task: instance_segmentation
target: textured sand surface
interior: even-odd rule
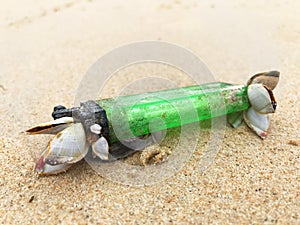
[[[0,4],[0,119],[1,123],[0,150],[0,222],[6,224],[58,223],[67,224],[75,223],[122,224],[153,224],[300,224],[300,122],[299,118],[300,80],[300,1],[281,1],[186,1],[170,0],[162,2],[156,1],[83,1],[21,1],[15,0]],[[276,69],[281,71],[281,81],[275,92],[279,106],[276,114],[271,116],[271,127],[268,138],[262,142],[244,125],[235,130],[228,127],[216,159],[205,173],[200,173],[198,169],[200,159],[209,138],[204,134],[192,156],[182,169],[169,179],[151,186],[139,187],[117,184],[96,174],[86,162],[79,162],[66,173],[55,176],[38,178],[34,174],[33,169],[37,155],[41,152],[49,140],[49,136],[27,136],[23,131],[35,124],[49,120],[53,106],[60,104],[72,106],[77,88],[83,75],[93,63],[105,53],[121,45],[141,40],[161,40],[177,44],[191,50],[207,64],[217,80],[243,84],[254,73]],[[107,86],[107,95],[111,95],[135,74],[164,74],[181,86],[189,84],[190,80],[183,79],[169,68],[161,66],[155,67],[145,65],[130,68],[119,73],[126,75]]]

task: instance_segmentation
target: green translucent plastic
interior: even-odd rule
[[[152,132],[159,131],[180,126],[186,124],[208,119],[244,110],[248,108],[249,104],[247,96],[247,86],[235,85],[218,82],[196,86],[191,86],[141,94],[98,100],[98,104],[103,107],[106,111],[109,122],[111,143],[117,140],[124,140],[136,136],[141,136]]]

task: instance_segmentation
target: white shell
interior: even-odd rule
[[[96,134],[100,134],[101,133],[101,129],[102,129],[100,125],[99,124],[95,124],[91,126],[90,129],[91,132]]]
[[[269,71],[271,72],[266,72],[258,74],[255,75],[251,77],[247,83],[247,85],[260,83],[261,84],[266,85],[269,89],[274,90],[277,85],[279,81],[279,79],[280,73],[277,71]]]
[[[261,114],[256,112],[253,108],[254,107],[250,107],[248,110],[244,111],[244,119],[247,125],[259,136],[263,139],[267,137],[269,125],[270,124],[269,115],[265,114]]]
[[[248,90],[247,93],[249,101],[254,110],[260,113],[264,113],[265,114],[270,113],[274,113],[275,111],[275,109],[273,105],[271,97],[269,92],[265,86],[261,84],[252,84],[248,86]]]
[[[52,165],[68,163],[68,164],[77,162],[84,158],[88,151],[88,146],[86,143],[86,136],[83,127],[81,123],[76,123],[71,126],[58,133],[50,142],[48,146],[48,150],[45,156],[45,159],[47,163]]]
[[[109,150],[109,146],[107,141],[102,135],[97,141],[92,144],[92,148],[93,154],[97,156],[101,159],[104,160],[108,160]]]
[[[59,173],[64,172],[72,165],[70,164],[63,164],[51,165],[47,163],[45,158],[47,154],[48,150],[47,148],[42,154],[40,158],[37,161],[35,166],[35,170],[39,176],[56,174]]]
[[[71,164],[62,164],[51,166],[53,165],[45,164],[42,172],[39,173],[39,175],[52,175],[64,172],[70,167],[71,167]]]
[[[64,117],[48,122],[42,123],[36,126],[31,128],[26,131],[27,132],[30,134],[56,134],[61,131],[73,124],[74,120],[72,117]]]
[[[227,116],[227,120],[230,125],[234,128],[237,128],[243,121],[243,112],[235,112],[237,113],[232,113]]]

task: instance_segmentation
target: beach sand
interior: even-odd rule
[[[300,224],[300,122],[299,118],[300,80],[300,30],[299,1],[282,1],[183,1],[179,0],[157,1],[85,1],[81,0],[36,2],[32,0],[20,1],[13,0],[2,4],[0,10],[0,103],[1,134],[0,139],[0,221],[4,224],[77,224],[221,224]],[[276,113],[271,116],[271,125],[267,139],[262,141],[243,124],[237,130],[227,127],[216,158],[205,172],[199,171],[201,157],[209,142],[209,131],[204,129],[194,152],[184,165],[173,176],[152,185],[132,186],[117,183],[97,174],[84,160],[74,165],[65,173],[54,176],[37,178],[33,170],[36,159],[49,141],[50,136],[29,136],[23,131],[39,123],[51,120],[51,113],[54,106],[61,104],[71,107],[83,76],[95,61],[108,52],[122,45],[145,40],[153,40],[169,42],[191,50],[207,65],[217,81],[244,84],[250,76],[256,73],[275,69],[281,72],[280,82],[275,92],[279,106]],[[119,78],[112,80],[105,87],[105,96],[112,96],[137,77],[159,75],[182,86],[194,83],[186,75],[167,66],[144,63],[119,71]]]

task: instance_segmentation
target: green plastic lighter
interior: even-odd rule
[[[279,80],[279,72],[274,71],[253,75],[246,85],[236,85],[220,82],[171,89],[134,95],[111,98],[81,103],[80,107],[67,108],[63,106],[56,106],[52,114],[54,121],[42,123],[26,131],[30,134],[55,134],[54,138],[50,142],[36,164],[36,172],[40,175],[56,174],[67,170],[70,166],[84,158],[91,148],[93,156],[105,161],[119,158],[135,151],[141,150],[149,145],[157,142],[161,138],[160,131],[221,116],[228,115],[228,121],[233,127],[237,127],[243,120],[262,139],[266,138],[270,122],[268,114],[275,112],[277,104],[272,91],[276,87]],[[138,141],[146,137],[150,140],[146,143]]]

